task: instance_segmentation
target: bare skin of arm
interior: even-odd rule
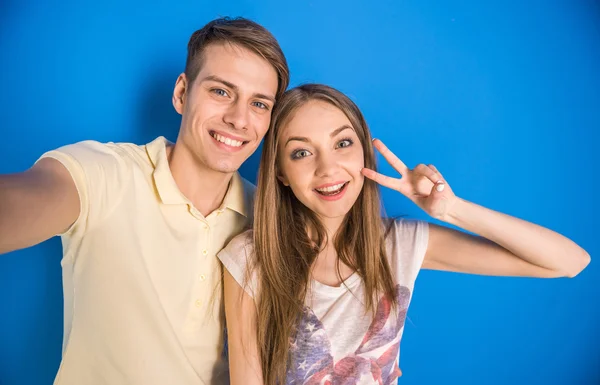
[[[392,178],[368,169],[363,169],[363,175],[387,187],[394,189],[407,197],[432,217],[478,235],[475,236],[445,227],[434,225],[430,226],[429,243],[422,268],[474,274],[502,276],[520,276],[550,278],[555,277],[573,277],[580,273],[590,262],[590,255],[574,242],[566,237],[545,227],[499,212],[484,207],[457,197],[445,179],[435,166],[420,164],[412,171],[380,141],[375,139],[374,146],[399,173],[401,178]]]
[[[44,158],[38,162],[30,169],[21,173],[0,175],[0,254],[33,246],[67,230],[78,218],[80,211],[80,200],[75,184],[68,170],[57,160],[50,158]]]
[[[470,202],[460,200],[454,205],[448,222],[479,235],[479,237],[457,231],[452,229],[434,225],[430,226],[429,245],[422,268],[483,275],[536,277],[543,278],[574,277],[586,267],[590,260],[589,254],[569,239],[547,228],[479,206]]]
[[[261,366],[256,337],[256,307],[253,299],[247,294],[226,269],[224,269],[224,298],[228,336],[230,379],[231,385],[256,385],[263,384]]]

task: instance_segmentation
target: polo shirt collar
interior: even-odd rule
[[[244,183],[241,177],[238,172],[235,172],[232,178],[227,192],[222,203],[222,207],[230,209],[244,216],[244,217],[248,217],[248,206],[244,189]]]
[[[190,200],[185,197],[178,187],[174,179],[170,169],[166,153],[166,146],[173,144],[165,138],[161,136],[146,145],[146,150],[154,169],[153,174],[154,183],[162,203],[167,204],[191,204]],[[244,183],[238,172],[235,172],[232,178],[220,209],[228,208],[248,218],[248,205],[245,198]]]

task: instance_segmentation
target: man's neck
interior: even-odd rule
[[[166,149],[170,169],[176,184],[184,196],[191,201],[195,208],[205,217],[220,207],[227,192],[233,174],[229,173],[223,173],[209,169],[200,164],[183,146],[175,144]]]

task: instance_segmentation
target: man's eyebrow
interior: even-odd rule
[[[311,141],[308,138],[299,136],[295,136],[287,139],[287,140],[284,147],[291,141],[299,141],[307,143]],[[346,124],[334,130],[330,135],[330,137],[334,137],[344,130],[349,129],[353,130],[353,128]]]
[[[215,75],[210,75],[202,79],[202,82],[207,81],[212,81],[220,83],[237,92],[239,91],[239,87],[234,84]],[[252,95],[254,97],[271,101],[274,104],[276,101],[275,97],[273,96],[268,95],[260,93],[256,93]]]
[[[233,89],[234,91],[238,91],[239,88],[234,84],[215,75],[210,75],[202,79],[202,82],[207,81],[213,81],[218,82],[223,84],[229,88]]]
[[[255,93],[253,96],[260,99],[263,99],[271,101],[274,105],[276,101],[276,100],[274,96],[264,95],[266,94]]]

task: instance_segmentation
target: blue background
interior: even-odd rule
[[[572,238],[594,256],[598,256],[598,131],[600,127],[600,2],[591,0],[533,1],[338,1],[166,1],[155,4],[134,0],[125,5],[111,2],[1,0],[0,5],[0,126],[2,131],[0,173],[24,171],[46,150],[81,140],[148,142],[159,134],[175,140],[180,121],[171,104],[172,87],[184,64],[189,35],[214,17],[227,15],[251,17],[266,26],[279,40],[289,60],[293,85],[303,82],[326,82],[349,94],[363,110],[375,135],[385,141],[410,167],[422,162],[436,164],[460,197],[547,226]],[[401,348],[402,384],[600,384],[600,267],[594,262],[575,279],[546,280],[480,277],[425,271],[419,277]],[[60,362],[62,331],[61,245],[56,238],[32,248],[0,256],[0,384],[51,384]],[[387,189],[383,193],[387,213],[426,218],[410,201]],[[256,153],[242,169],[243,175],[254,182],[259,157]],[[391,175],[391,168],[381,160],[383,171]]]

